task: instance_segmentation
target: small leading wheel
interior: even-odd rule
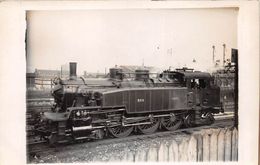
[[[167,130],[170,131],[174,131],[178,129],[183,123],[182,117],[181,119],[180,117],[173,114],[170,115],[172,116],[166,116],[161,119],[162,126]]]
[[[214,123],[215,120],[213,114],[210,112],[208,112],[205,114],[206,124],[210,125]]]
[[[119,138],[126,137],[131,134],[131,131],[132,133],[134,127],[132,126],[125,127],[123,126],[116,126],[114,127],[109,127],[108,130],[114,137]]]
[[[195,125],[195,114],[194,113],[190,113],[186,115],[184,119],[184,123],[186,127],[194,127]]]
[[[139,125],[137,127],[140,132],[144,134],[149,134],[153,133],[158,129],[159,125],[160,121],[159,123],[159,118],[153,118],[152,122],[151,124]]]

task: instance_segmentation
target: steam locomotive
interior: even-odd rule
[[[45,112],[41,117],[41,121],[36,128],[38,133],[52,144],[81,139],[101,139],[109,135],[119,138],[126,137],[135,131],[145,134],[150,134],[159,129],[163,129],[171,131],[176,130],[182,126],[189,127],[203,124],[212,124],[214,121],[214,114],[223,112],[222,104],[220,101],[220,88],[214,84],[214,80],[209,73],[196,71],[186,68],[163,71],[157,78],[151,78],[148,70],[142,69],[136,70],[133,78],[127,78],[127,73],[125,73],[119,68],[110,68],[109,78],[89,79],[78,78],[76,74],[76,63],[70,63],[70,75],[69,79],[63,80],[58,78],[54,81],[55,86],[52,92],[55,102],[51,112]]]

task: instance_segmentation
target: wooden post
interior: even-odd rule
[[[218,137],[218,145],[217,160],[220,161],[224,161],[225,159],[225,142],[224,144],[225,140],[224,142],[225,138],[225,134],[226,130],[224,129],[222,129],[219,134]]]
[[[188,139],[187,141],[186,139],[182,141],[179,145],[179,161],[188,161]]]
[[[218,149],[217,150],[218,144],[218,138],[219,130],[216,129],[214,130],[213,131],[210,138],[211,138],[210,141],[210,161],[217,161]]]
[[[196,135],[197,143],[197,161],[203,161],[203,137],[200,135]]]
[[[238,161],[238,132],[236,128],[235,128],[232,133],[232,161]]]
[[[209,150],[210,142],[210,136],[209,138],[210,134],[207,133],[207,132],[203,134],[203,161],[209,161],[210,159],[210,148]]]
[[[146,159],[147,154],[145,150],[138,150],[135,155],[135,162],[143,162],[147,161],[147,157]]]
[[[170,162],[174,161],[178,161],[178,156],[179,158],[178,153],[179,155],[178,150],[178,145],[176,141],[174,140],[172,140],[172,142],[169,147],[169,160]]]
[[[134,153],[133,155],[132,151],[128,150],[126,150],[125,154],[121,160],[121,161],[128,162],[134,162]]]
[[[224,144],[225,142],[225,161],[231,161],[231,157],[232,153],[231,154],[232,150],[231,146],[232,140],[232,134],[231,130],[227,130],[227,132],[225,134],[225,139]]]
[[[158,161],[157,156],[158,158],[157,148],[154,147],[150,147],[148,151],[147,157],[147,161],[151,161],[156,162]]]
[[[193,134],[189,140],[188,149],[188,160],[191,161],[197,161],[197,151],[198,153],[197,146],[197,140],[194,136]]]
[[[168,161],[168,148],[165,142],[162,142],[160,145],[158,153],[158,161],[160,162],[164,162]]]

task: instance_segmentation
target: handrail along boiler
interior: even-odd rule
[[[52,144],[71,140],[92,138],[93,139],[101,139],[109,134],[119,138],[127,136],[134,131],[146,134],[154,133],[158,129],[164,129],[174,131],[183,125],[187,127],[192,127],[199,124],[212,124],[214,121],[213,113],[218,113],[223,111],[220,99],[220,88],[213,84],[214,80],[209,73],[195,71],[187,68],[177,69],[173,71],[169,70],[164,71],[156,78],[150,78],[148,70],[136,70],[134,79],[127,77],[127,73],[123,73],[121,68],[110,68],[110,77],[106,78],[86,79],[76,77],[76,63],[70,63],[70,78],[65,80],[59,78],[55,80],[55,86],[52,92],[55,102],[51,112],[45,112],[42,116],[41,124],[36,130]]]

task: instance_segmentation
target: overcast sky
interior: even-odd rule
[[[230,58],[230,48],[237,48],[237,11],[234,9],[181,9],[165,10],[153,9],[149,10],[141,9],[139,10],[95,10],[73,11],[31,11],[27,13],[27,23],[28,28],[27,35],[27,70],[31,72],[36,68],[41,69],[60,69],[61,65],[68,63],[72,61],[78,62],[78,73],[82,74],[85,69],[88,72],[103,72],[107,69],[116,65],[142,65],[143,61],[145,66],[153,66],[163,68],[188,66],[186,67],[194,67],[199,70],[207,70],[213,67],[212,56],[212,45],[216,45],[216,58],[222,61],[223,51],[222,43],[227,45],[226,57]],[[195,59],[195,64],[192,59]]]

